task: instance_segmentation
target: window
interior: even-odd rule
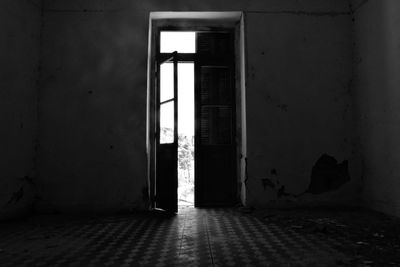
[[[170,53],[175,52],[182,53],[196,53],[195,36],[196,32],[174,31],[162,31],[160,34],[160,53]]]

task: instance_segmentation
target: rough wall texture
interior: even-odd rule
[[[399,178],[400,152],[399,140],[400,132],[400,90],[400,34],[398,30],[400,26],[400,2],[395,0],[371,0],[369,1],[361,1],[361,6],[355,13],[357,53],[355,62],[357,67],[356,85],[357,93],[355,97],[358,101],[356,106],[359,128],[362,138],[362,151],[365,169],[364,180],[364,197],[366,205],[373,208],[400,216],[400,182]]]
[[[265,205],[280,198],[291,201],[308,200],[313,203],[335,199],[355,199],[360,175],[357,157],[353,150],[353,140],[351,102],[351,89],[353,41],[351,18],[347,1],[327,0],[255,1],[182,1],[76,0],[72,1],[46,0],[44,4],[43,67],[40,115],[41,119],[39,162],[41,191],[48,208],[63,210],[83,210],[102,211],[145,207],[147,181],[146,174],[146,79],[148,20],[150,11],[244,11],[246,16],[247,73],[248,167],[247,197],[249,205]],[[324,153],[334,157],[327,166],[333,170],[347,159],[350,179],[336,188],[303,194],[310,185],[313,168]],[[320,171],[320,163],[316,171],[322,181],[333,179]]]
[[[40,8],[39,1],[17,0],[5,0],[0,2],[0,128],[0,218],[14,215],[23,211],[32,200],[28,198],[30,189],[26,181],[33,179],[36,174],[34,167],[35,148],[37,124],[37,96],[40,35]]]
[[[315,198],[328,201],[335,199],[344,202],[357,195],[349,193],[359,185],[360,172],[359,159],[354,148],[352,104],[352,24],[350,16],[334,16],[298,15],[288,14],[268,15],[259,13],[249,15],[247,19],[248,81],[247,98],[249,186],[248,201],[258,206],[281,196],[291,196],[290,201],[307,201],[316,202]],[[313,167],[323,154],[328,154],[339,161],[348,160],[352,180],[345,184],[343,190],[323,190],[329,194],[302,194],[309,187]],[[260,186],[264,179],[269,179],[273,185],[270,189]],[[263,25],[257,27],[251,25]]]

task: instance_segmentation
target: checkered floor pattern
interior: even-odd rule
[[[249,214],[242,213],[235,209],[206,209],[182,208],[176,216],[166,216],[159,212],[92,218],[60,218],[56,216],[30,218],[25,221],[10,223],[0,223],[0,266],[336,266],[347,261],[346,256],[334,248],[344,241],[323,238],[315,235],[300,234],[272,223],[268,224]]]

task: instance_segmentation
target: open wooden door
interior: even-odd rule
[[[235,116],[235,94],[233,32],[198,32],[197,39],[197,59],[195,63],[195,74],[196,122],[195,161],[195,206],[227,206],[235,204],[237,200],[236,157]]]
[[[178,184],[177,175],[178,170],[177,166],[178,142],[178,123],[177,116],[178,112],[177,75],[177,61],[176,52],[175,52],[162,59],[157,62],[157,89],[156,136],[156,180],[155,197],[156,207],[169,212],[177,212],[178,203],[177,194],[177,188]]]

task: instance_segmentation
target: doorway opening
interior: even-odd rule
[[[173,143],[174,137],[174,123],[177,125],[178,134],[177,147],[178,151],[177,158],[178,192],[178,206],[194,206],[194,185],[195,177],[194,166],[195,162],[194,158],[195,152],[194,140],[195,136],[194,94],[194,62],[190,60],[177,62],[177,70],[174,70],[174,64],[170,62],[161,63],[160,70],[160,143]],[[195,53],[195,32],[171,31],[160,31],[160,53]],[[177,107],[177,120],[175,123],[172,99],[178,102]],[[174,98],[174,83],[177,82],[177,96]],[[176,76],[173,72],[177,71]]]
[[[194,206],[194,197],[195,171],[194,173],[195,162],[194,158],[195,152],[194,142],[195,138],[194,128],[195,130],[194,101],[194,63],[178,63],[178,97],[180,100],[178,103],[178,206]]]
[[[178,62],[178,122],[178,154],[178,206],[194,206],[194,156],[195,152],[194,147],[194,62]],[[172,63],[163,63],[160,67],[160,99],[161,103],[160,110],[160,144],[172,143],[174,139],[174,107],[171,99],[173,99],[173,82],[174,76]]]
[[[149,193],[151,207],[177,213],[178,206],[235,206],[240,200],[244,205],[245,188],[244,165],[246,152],[245,148],[244,83],[244,57],[243,20],[241,12],[152,12],[150,16],[149,48],[147,144],[148,152]]]

